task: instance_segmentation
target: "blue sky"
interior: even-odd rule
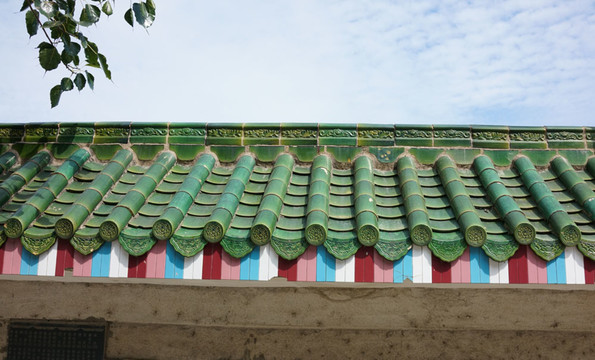
[[[117,1],[114,15],[88,31],[108,59],[114,82],[109,82],[96,70],[96,91],[71,92],[64,95],[58,108],[49,109],[49,90],[67,73],[61,69],[45,74],[38,64],[36,46],[42,39],[39,35],[29,40],[24,25],[24,13],[18,13],[21,0],[0,0],[0,122],[62,121],[108,121],[289,122],[396,123],[546,125],[595,125],[595,3],[591,1],[381,1],[195,1],[157,0],[157,20],[147,33],[138,27],[133,30],[121,18],[129,2]]]

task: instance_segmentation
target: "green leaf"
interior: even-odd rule
[[[64,91],[68,91],[72,90],[74,86],[73,83],[71,79],[67,77],[64,77],[61,81],[61,90]]]
[[[50,91],[50,96],[51,108],[53,108],[57,106],[60,100],[60,97],[62,93],[62,89],[61,85],[55,85]]]
[[[86,81],[85,76],[81,73],[79,73],[75,76],[74,83],[79,91],[81,91],[84,87],[86,83]]]
[[[127,23],[132,27],[134,26],[134,22],[132,9],[128,9],[124,15],[124,18]]]
[[[42,44],[40,44],[39,56],[39,60],[41,67],[47,71],[50,71],[56,69],[60,63],[61,57],[57,50],[54,46],[50,45],[50,47],[46,47],[45,44],[42,48]]]
[[[99,21],[101,13],[100,9],[97,6],[88,4],[87,3],[81,12],[80,19],[80,25],[83,26],[87,27],[96,23]]]
[[[155,11],[156,7],[154,1],[152,0],[147,0],[146,3],[146,5],[148,13],[154,16],[155,16]]]
[[[111,71],[109,70],[106,58],[103,54],[98,54],[99,61],[106,77],[107,78],[110,80],[111,80]]]
[[[79,32],[80,33],[76,33],[77,38],[81,41],[81,44],[84,49],[86,49],[88,46],[88,38],[83,35],[83,34]]]
[[[25,18],[27,31],[30,37],[36,35],[38,30],[39,24],[37,20],[37,17],[39,13],[35,10],[31,11],[30,9],[26,14]]]
[[[92,91],[94,88],[94,76],[90,73],[86,71],[85,71],[87,79],[88,84]]]
[[[145,28],[147,28],[151,26],[155,18],[155,16],[154,15],[149,13],[147,9],[147,7],[145,3],[141,2],[142,3],[134,3],[133,5],[133,9],[137,23],[138,23]]]
[[[30,0],[24,0],[24,1],[20,10],[20,12],[21,12],[29,8],[29,5],[33,2]]]
[[[98,61],[98,50],[97,46],[93,43],[91,42],[87,42],[87,46],[84,50],[87,62],[87,65],[90,66],[98,68],[100,67],[100,65]]]
[[[81,50],[81,46],[78,43],[74,42],[66,43],[65,41],[64,46],[64,51],[68,53],[68,54],[72,56],[76,56],[80,51]]]
[[[74,56],[73,56],[64,50],[63,50],[61,54],[61,60],[65,65],[69,64],[69,63],[74,61]]]
[[[108,1],[107,1],[103,4],[102,9],[103,11],[107,16],[111,16],[113,13],[113,11],[111,3]]]
[[[50,18],[54,17],[58,11],[58,5],[53,1],[43,1],[40,7],[39,8],[41,13],[49,19]]]

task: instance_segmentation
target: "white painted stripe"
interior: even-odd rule
[[[499,266],[499,272],[498,270],[499,275],[499,279],[501,284],[508,284],[509,282],[509,276],[508,261],[498,262]]]
[[[202,251],[190,258],[186,258],[183,262],[190,261],[192,264],[192,272],[190,276],[191,279],[202,279],[202,267],[204,258],[203,253]]]
[[[586,283],[585,276],[584,255],[579,251],[578,247],[573,247],[574,256],[576,273],[576,283],[579,284],[584,284]]]
[[[575,263],[573,253],[575,252],[571,251],[576,247],[567,247],[564,252],[565,269],[566,277],[566,284],[576,284],[576,278]]]
[[[270,244],[267,244],[266,246],[269,256],[268,273],[268,277],[267,281],[278,276],[278,265],[279,257]]]
[[[39,256],[38,265],[38,276],[55,276],[55,272],[57,257],[57,252],[58,242],[56,242],[50,249]]]
[[[432,283],[432,254],[430,249],[427,246],[422,248],[423,253],[422,254],[422,268],[423,266],[422,275],[423,275],[422,280],[423,283]]]
[[[417,245],[412,245],[412,281],[415,283],[423,283],[423,248]]]
[[[114,241],[111,243],[110,256],[110,262],[109,277],[124,278],[128,276],[128,254],[122,247],[118,241]]]
[[[259,269],[258,280],[265,281],[269,280],[269,269],[271,261],[270,250],[270,245],[268,244],[264,246],[260,246],[259,251]]]
[[[500,269],[499,265],[500,263],[489,258],[489,274],[490,272],[489,279],[490,283],[495,284],[501,283],[500,282],[500,273],[499,269]]]
[[[584,259],[582,255],[579,251],[577,247],[566,247],[565,252],[566,278],[566,284],[585,284],[584,265]]]
[[[346,272],[347,260],[339,260],[337,259],[335,263],[335,281],[338,282],[345,282],[346,276]]]
[[[349,259],[345,260],[345,282],[355,282],[355,256],[351,256]]]

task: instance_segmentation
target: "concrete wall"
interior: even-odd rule
[[[23,277],[0,276],[0,356],[6,356],[7,326],[10,318],[28,319],[105,320],[109,325],[106,354],[110,358],[154,359],[229,358],[235,359],[304,358],[445,358],[593,358],[595,351],[595,286],[514,286],[436,284],[427,286],[382,284],[307,284],[278,281],[262,282],[152,280],[146,279],[94,279]]]

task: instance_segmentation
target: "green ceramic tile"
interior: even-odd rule
[[[98,159],[104,161],[110,160],[115,154],[118,151],[122,149],[122,146],[118,145],[91,145],[91,149],[97,158]]]
[[[168,127],[167,123],[138,123],[134,122],[131,124],[130,137],[130,143],[145,144],[162,144],[166,143],[168,132]]]
[[[417,148],[412,148],[409,150],[412,155],[416,157],[417,161],[421,164],[428,165],[433,165],[440,154],[444,152],[444,149]]]
[[[206,141],[206,145],[242,145],[242,124],[226,124],[210,123],[206,125],[207,136]]]
[[[362,151],[362,149],[357,147],[346,147],[326,146],[326,151],[333,155],[334,159],[340,162],[349,162],[353,161],[354,157]]]
[[[379,162],[384,163],[390,163],[395,162],[397,158],[400,154],[404,152],[404,148],[398,147],[370,147],[369,152],[374,155],[375,155]]]
[[[353,146],[357,145],[357,129],[355,124],[319,124],[319,145],[328,145],[349,146]]]
[[[121,143],[128,143],[129,139],[130,129],[130,123],[95,123],[95,135],[93,143],[96,144]]]
[[[472,129],[472,135],[473,147],[478,148],[508,149],[510,147],[509,142],[508,131],[508,127],[498,126],[474,126]]]
[[[551,160],[556,154],[556,151],[550,150],[525,150],[520,152],[521,154],[527,156],[535,166],[547,166]]]
[[[255,154],[258,160],[265,162],[270,162],[274,161],[277,156],[284,151],[285,147],[283,146],[250,146],[250,151]]]
[[[587,148],[591,149],[595,149],[595,127],[587,127],[585,128],[585,132],[586,142]]]
[[[434,125],[433,134],[434,141],[433,146],[438,147],[438,146],[449,147],[467,147],[471,146],[471,134],[469,126],[460,126],[438,125]]]
[[[55,142],[58,134],[58,124],[54,123],[52,124],[29,124],[25,125],[25,133],[24,142]]]
[[[296,155],[296,156],[299,161],[308,162],[312,162],[314,159],[318,154],[318,147],[316,146],[289,146],[289,152]]]
[[[206,124],[202,123],[169,123],[169,131],[168,144],[198,144],[200,145],[205,144],[206,134]]]
[[[579,127],[546,127],[546,136],[549,148],[554,149],[576,149],[585,148],[586,146],[584,133],[584,129]]]
[[[515,149],[543,149],[547,148],[546,136],[545,132],[545,128],[541,127],[513,127],[509,127],[510,148]]]
[[[200,152],[204,151],[205,147],[204,145],[192,145],[174,144],[170,144],[169,147],[170,150],[175,152],[179,161],[192,161],[197,157]]]
[[[14,144],[13,144],[12,148],[19,153],[19,156],[23,159],[28,159],[35,155],[41,150],[45,147],[43,143],[30,144],[24,143],[16,143]]]
[[[394,146],[394,125],[379,125],[357,124],[358,134],[358,146]]]
[[[281,145],[317,145],[318,141],[318,124],[306,123],[285,123],[281,125]]]
[[[12,143],[22,141],[25,131],[25,126],[21,124],[0,124],[0,143]]]
[[[132,149],[136,154],[138,159],[142,161],[148,161],[153,160],[158,153],[164,149],[164,145],[132,145]]]
[[[480,154],[482,150],[476,149],[446,149],[446,153],[452,157],[455,162],[460,165],[469,165],[473,163],[474,158]]]
[[[63,123],[59,125],[58,137],[56,141],[66,143],[92,143],[95,131],[94,128],[94,124],[90,123]]]
[[[233,162],[237,159],[240,154],[244,153],[245,149],[243,146],[210,146],[210,150],[217,155],[219,162]]]
[[[280,145],[280,132],[281,134],[280,124],[270,124],[248,123],[243,125],[244,145]]]
[[[395,125],[395,146],[433,146],[433,126],[429,125]]]
[[[559,150],[558,152],[562,157],[566,158],[571,165],[585,166],[588,158],[593,155],[593,151],[589,150]]]
[[[510,166],[514,157],[518,154],[518,151],[510,150],[484,150],[484,154],[488,156],[496,166]]]
[[[47,148],[52,154],[56,159],[66,159],[81,147],[77,145],[73,144],[57,143],[52,144],[47,144]]]

